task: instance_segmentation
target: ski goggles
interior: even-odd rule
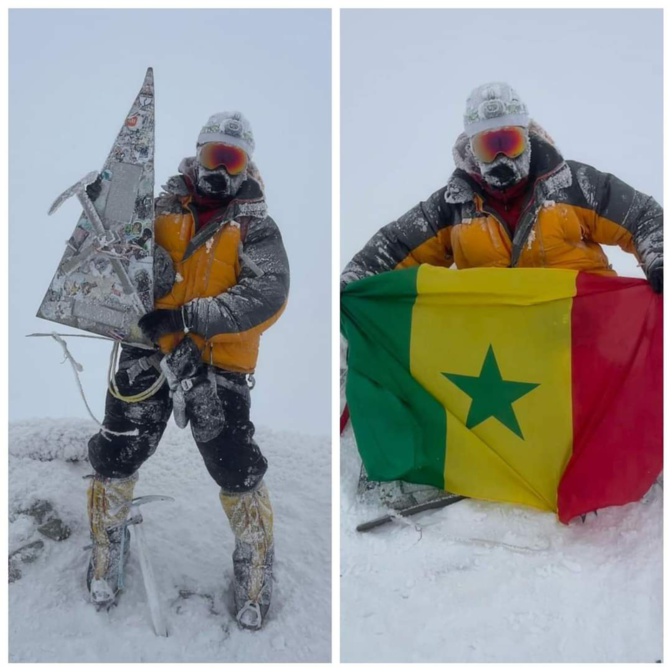
[[[246,152],[242,149],[238,147],[217,142],[211,142],[201,145],[198,149],[198,159],[200,164],[208,170],[216,170],[217,168],[224,167],[229,175],[235,176],[243,172],[247,166],[248,158]]]
[[[471,141],[471,145],[474,153],[478,159],[485,163],[489,163],[493,162],[498,154],[503,153],[509,158],[514,159],[521,155],[525,150],[527,145],[527,134],[524,128],[511,126],[482,132],[474,136]]]

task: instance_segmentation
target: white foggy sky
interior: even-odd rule
[[[150,64],[155,70],[157,108],[156,187],[174,172],[181,157],[191,153],[199,127],[216,110],[238,107],[251,119],[257,140],[256,159],[265,178],[270,211],[282,230],[292,269],[292,285],[287,313],[263,336],[252,415],[259,425],[321,433],[329,432],[331,196],[330,10],[224,10],[9,10],[9,384],[10,418],[87,416],[68,365],[63,363],[60,348],[49,339],[26,339],[26,333],[68,329],[34,317],[79,214],[79,206],[71,201],[50,218],[45,213],[56,195],[87,172],[100,167]],[[337,263],[341,268],[377,229],[441,187],[453,169],[452,143],[461,130],[464,101],[472,87],[487,80],[506,79],[521,93],[533,116],[553,136],[564,155],[612,173],[662,202],[662,10],[511,10],[342,10],[341,11],[341,256]],[[72,351],[85,367],[83,382],[94,411],[102,417],[109,345],[74,338]],[[642,276],[633,258],[612,247],[606,250],[620,274]]]
[[[454,169],[452,145],[463,128],[462,117],[467,96],[476,85],[501,79],[513,85],[526,103],[531,115],[552,136],[565,158],[585,162],[614,175],[663,203],[663,9],[630,10],[473,9],[401,10],[366,10],[341,12],[341,269],[380,227],[396,218],[443,185]],[[644,277],[634,258],[614,247],[604,247],[618,274]]]
[[[281,230],[292,268],[289,304],[282,318],[263,336],[252,401],[252,418],[259,426],[316,434],[330,434],[331,69],[330,11],[322,10],[9,10],[9,378],[10,420],[38,417],[88,417],[72,374],[59,346],[49,338],[24,338],[29,332],[81,332],[34,317],[82,209],[75,201],[68,202],[51,218],[46,212],[57,195],[88,172],[100,169],[150,66],[154,68],[156,92],[156,193],[185,155],[192,155],[200,128],[212,113],[226,109],[241,109],[251,121],[257,145],[255,159],[265,181],[269,211]],[[102,420],[110,343],[77,338],[69,341],[74,357],[84,365],[82,380],[92,411]]]

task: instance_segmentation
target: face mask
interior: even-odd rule
[[[202,195],[215,198],[227,198],[235,195],[241,187],[247,176],[246,170],[236,176],[232,176],[228,174],[225,168],[218,168],[214,170],[209,170],[198,164],[196,178],[196,188]]]
[[[496,189],[505,190],[526,179],[529,175],[531,156],[531,150],[528,144],[524,152],[514,159],[502,154],[498,155],[493,162],[487,163],[481,161],[477,159],[478,168],[485,182],[490,186]]]

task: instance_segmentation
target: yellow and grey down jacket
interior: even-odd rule
[[[469,174],[478,172],[465,134],[459,136],[453,151],[457,167],[447,184],[395,221],[382,228],[348,264],[341,277],[342,286],[354,280],[387,271],[425,263],[461,269],[479,267],[534,267],[565,268],[605,275],[615,275],[601,246],[616,245],[636,255],[646,275],[655,266],[663,263],[663,212],[661,206],[651,197],[637,191],[611,174],[603,173],[588,165],[574,161],[565,161],[543,130],[534,121],[530,129],[531,157],[530,179],[533,185],[513,233],[488,204],[488,195]]]
[[[176,279],[170,292],[154,302],[157,309],[182,309],[185,321],[191,328],[191,336],[200,348],[205,362],[225,370],[244,373],[253,373],[256,364],[261,333],[277,320],[285,308],[289,287],[289,270],[287,257],[278,227],[268,215],[260,182],[251,178],[245,181],[233,200],[224,211],[197,232],[196,215],[189,189],[182,175],[170,179],[156,203],[155,236],[156,243],[166,249],[171,256],[176,273]],[[164,353],[172,351],[185,335],[182,331],[162,336],[158,343]]]

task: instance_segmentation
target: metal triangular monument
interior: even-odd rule
[[[41,318],[130,343],[147,344],[137,326],[137,318],[153,309],[154,183],[154,128],[155,116],[153,70],[148,68],[143,84],[125,120],[100,173],[91,172],[56,199],[48,214],[52,214],[69,197],[76,196],[84,209],[68,242],[65,252],[37,314]],[[88,196],[86,187],[99,178],[100,189],[93,202]]]

